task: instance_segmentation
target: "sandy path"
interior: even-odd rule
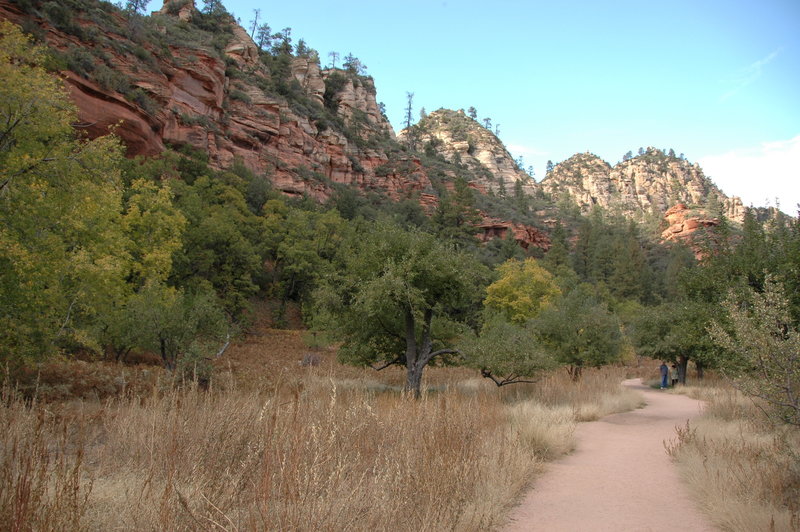
[[[608,416],[599,421],[580,424],[577,430],[577,448],[575,452],[553,464],[543,476],[536,480],[533,489],[513,511],[506,531],[661,531],[667,530],[696,531],[711,531],[716,529],[698,511],[678,478],[678,473],[665,451],[664,442],[675,439],[675,427],[698,415],[700,403],[685,396],[668,394],[642,386],[640,378],[623,383],[645,394],[647,406],[636,411]]]

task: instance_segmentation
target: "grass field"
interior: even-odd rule
[[[580,383],[572,383],[564,371],[545,375],[538,384],[499,388],[464,368],[431,368],[426,371],[424,398],[416,401],[403,393],[404,371],[395,368],[382,371],[341,366],[335,361],[335,349],[309,349],[310,340],[303,331],[269,329],[264,323],[215,362],[215,376],[208,388],[173,381],[159,368],[61,360],[40,368],[35,378],[16,388],[5,382],[0,426],[6,427],[0,446],[0,528],[4,530],[216,529],[367,530],[490,530],[498,527],[545,462],[572,450],[575,423],[639,406],[642,399],[621,389],[624,367],[585,372]]]

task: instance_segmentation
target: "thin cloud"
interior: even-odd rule
[[[741,70],[739,76],[730,82],[735,86],[721,96],[720,101],[724,102],[745,88],[753,83],[761,77],[765,66],[775,59],[780,53],[783,48],[779,48],[769,54],[763,58],[756,61],[747,67]]]
[[[731,151],[723,154],[703,157],[698,161],[706,174],[729,196],[740,196],[745,205],[762,206],[780,206],[781,210],[789,214],[796,214],[797,206],[800,202],[800,134],[791,139],[771,142],[764,142],[755,147]]]
[[[517,154],[526,157],[541,157],[547,155],[547,152],[533,148],[521,145],[515,144],[508,144],[506,147],[509,152],[513,154]]]

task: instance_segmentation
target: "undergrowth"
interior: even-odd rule
[[[798,429],[769,423],[756,403],[729,387],[685,387],[681,392],[707,402],[703,416],[678,430],[677,438],[667,446],[667,450],[676,461],[695,498],[718,527],[731,531],[773,530],[788,531],[800,529],[800,435]]]

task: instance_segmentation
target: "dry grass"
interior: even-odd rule
[[[668,450],[678,463],[682,476],[705,511],[721,529],[733,531],[772,530],[800,530],[800,434],[797,430],[768,424],[754,403],[731,388],[727,387],[688,387],[681,390],[691,396],[708,402],[704,415],[691,425],[679,430],[677,440],[668,446]]]
[[[6,429],[0,441],[0,530],[245,530],[258,529],[299,530],[496,530],[546,461],[568,452],[575,446],[572,437],[576,421],[639,405],[620,390],[624,370],[586,371],[581,383],[570,382],[564,371],[551,373],[537,385],[499,389],[467,368],[430,368],[425,375],[426,394],[417,402],[401,393],[405,377],[403,370],[374,371],[338,366],[334,351],[316,350],[316,366],[300,366],[304,353],[310,352],[299,331],[264,330],[235,346],[217,364],[217,376],[209,390],[183,386],[170,388],[160,381],[111,398],[40,403],[4,388],[0,422]]]
[[[642,395],[621,385],[622,381],[626,379],[629,373],[626,367],[606,367],[598,369],[590,368],[584,370],[581,379],[577,382],[572,382],[564,369],[549,373],[534,387],[505,390],[504,395],[505,399],[512,402],[526,399],[530,399],[543,404],[555,407],[567,406],[571,408],[577,421],[593,421],[610,414],[633,410],[644,406],[645,402]]]
[[[4,487],[0,508],[0,529],[137,529],[188,530],[202,529],[377,530],[401,529],[426,530],[476,530],[497,527],[512,502],[530,480],[540,463],[530,445],[520,437],[525,421],[512,428],[506,423],[506,405],[487,395],[466,398],[454,392],[431,393],[419,402],[400,394],[375,394],[362,390],[339,390],[333,383],[317,379],[306,385],[298,382],[272,394],[230,391],[220,394],[186,389],[164,395],[109,403],[92,412],[52,413],[11,399],[1,413],[8,428],[0,461]],[[86,428],[79,434],[67,429],[77,421]]]

